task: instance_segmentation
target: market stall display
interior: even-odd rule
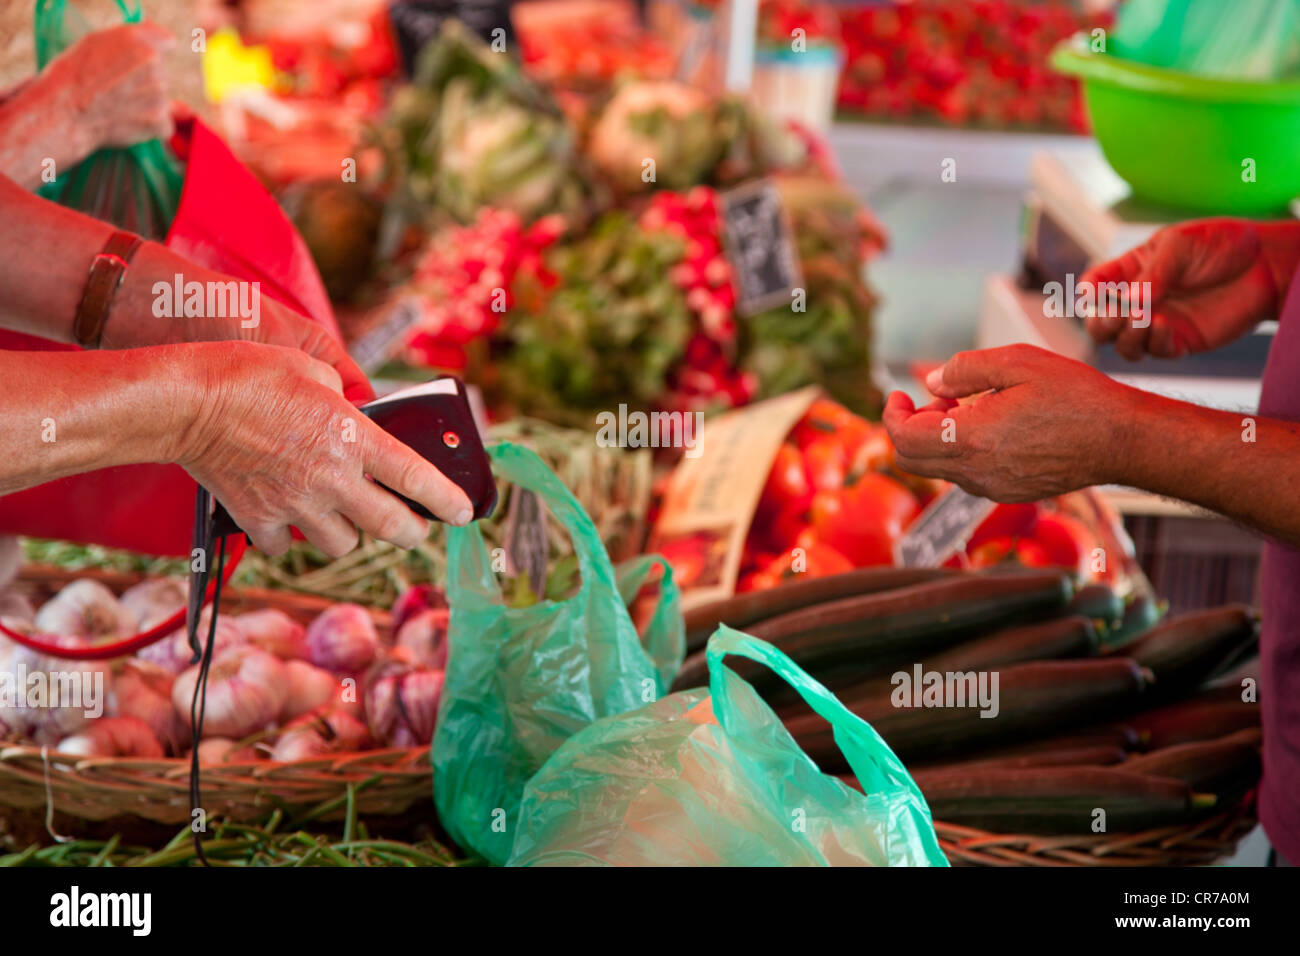
[[[1240,123],[1242,140],[1265,127],[1275,150],[1284,143],[1293,70],[1287,46],[1233,42],[1259,30],[1226,31],[1209,49],[1233,47],[1234,76],[1202,76],[1227,55],[1167,45],[1166,6],[1139,1],[1116,21],[1107,4],[1071,0],[760,1],[749,93],[721,89],[720,26],[737,11],[713,2],[677,8],[677,34],[613,0],[519,4],[503,38],[428,8],[423,38],[411,32],[418,10],[352,0],[330,14],[277,17],[258,9],[226,17],[204,57],[222,131],[188,119],[167,147],[129,148],[137,173],[93,198],[99,178],[69,172],[47,191],[59,199],[162,240],[309,315],[345,344],[381,394],[454,371],[472,384],[456,429],[423,428],[433,448],[489,453],[466,526],[438,525],[408,549],[360,534],[334,557],[296,538],[280,554],[261,553],[240,538],[214,552],[205,497],[190,526],[194,482],[146,483],[131,465],[96,486],[78,475],[0,499],[0,866],[906,865],[1101,867],[1217,864],[1269,819],[1259,684],[1277,664],[1266,639],[1274,614],[1207,596],[1170,614],[1102,486],[1047,492],[1026,482],[999,493],[909,472],[908,438],[881,406],[898,367],[884,368],[871,344],[878,303],[867,273],[888,238],[824,136],[833,101],[844,115],[933,124],[1086,132],[1079,75],[1102,147],[1142,196],[1192,191],[1225,208],[1226,143],[1209,133],[1182,175],[1143,186],[1151,161],[1113,139],[1118,128]],[[278,450],[282,468],[306,443],[331,441],[345,458],[351,407],[309,435],[292,422]],[[1252,193],[1253,211],[1282,208],[1286,177]],[[370,466],[405,501],[420,495]]]

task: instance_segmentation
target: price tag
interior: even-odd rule
[[[510,16],[513,0],[394,0],[389,6],[389,15],[407,76],[412,75],[421,52],[426,44],[436,37],[447,19],[459,20],[489,43],[494,39],[493,30],[504,29],[507,51],[514,52],[515,38]]]
[[[996,506],[995,502],[968,493],[954,485],[944,494],[935,500],[922,512],[896,547],[895,564],[907,567],[937,567],[964,546],[972,533],[988,516]]]
[[[770,180],[762,179],[722,193],[724,238],[728,256],[736,276],[737,290],[737,312],[745,317],[779,305],[790,305],[793,290],[802,286],[802,278],[792,233],[778,190]]]
[[[421,309],[415,300],[408,298],[398,301],[380,323],[364,333],[352,343],[349,349],[350,356],[367,375],[372,374],[399,351],[408,334],[421,315]]]

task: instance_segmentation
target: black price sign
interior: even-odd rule
[[[996,506],[994,502],[968,493],[954,485],[944,494],[931,503],[914,522],[896,548],[896,564],[907,567],[937,567],[964,546],[972,533],[988,516]]]
[[[737,313],[748,316],[782,304],[790,305],[794,290],[802,286],[802,279],[791,229],[781,201],[780,193],[772,182],[764,179],[722,193],[724,238],[728,254],[737,282]]]
[[[389,6],[389,16],[407,75],[412,75],[423,47],[439,34],[444,22],[449,19],[459,20],[489,43],[503,35],[507,51],[514,51],[515,39],[510,16],[513,0],[394,0]],[[505,34],[493,33],[500,28]]]

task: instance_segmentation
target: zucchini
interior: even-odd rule
[[[1258,644],[1258,618],[1249,607],[1237,604],[1182,615],[1167,619],[1124,647],[1121,653],[1151,670],[1155,678],[1151,696],[1156,699],[1168,700],[1180,697]]]
[[[1140,701],[1147,675],[1131,659],[1111,657],[1094,659],[1032,662],[1003,668],[998,672],[998,714],[994,717],[981,717],[978,707],[895,707],[888,696],[844,701],[847,707],[869,722],[901,758],[914,759],[936,758],[953,753],[967,753],[974,748],[1006,745],[1051,731],[1086,724],[1103,717],[1130,711]],[[841,769],[844,765],[827,723],[814,714],[789,718],[785,726],[808,754],[826,770]]]
[[[1121,648],[1130,641],[1140,636],[1158,623],[1164,612],[1164,607],[1152,595],[1140,594],[1130,598],[1126,604],[1122,618],[1118,626],[1109,630],[1106,635],[1105,646],[1112,648]]]
[[[839,599],[770,618],[748,628],[750,634],[776,645],[804,669],[816,674],[819,670],[870,659],[872,667],[880,669],[911,661],[992,627],[1018,621],[1038,620],[1060,611],[1072,597],[1072,582],[1064,572],[1041,571],[1002,575],[956,575],[891,591]],[[709,678],[704,651],[688,656],[674,684],[674,690],[706,685]],[[743,677],[757,685],[771,682],[762,666],[744,659],[728,663]]]
[[[847,597],[883,592],[956,575],[952,569],[927,568],[867,567],[840,574],[795,581],[773,588],[741,594],[692,609],[685,614],[687,650],[693,652],[702,648],[720,623],[743,630],[756,622],[820,603]]]
[[[1124,612],[1124,602],[1108,585],[1098,583],[1085,586],[1077,591],[1068,608],[1069,613],[1084,616],[1092,620],[1102,634],[1108,634],[1122,623]]]
[[[1261,764],[1258,745],[1246,737],[1233,734],[1218,739],[1178,744],[1135,757],[1125,765],[1125,770],[1183,781],[1196,791],[1216,793],[1222,805],[1236,800],[1257,784],[1260,778]]]
[[[1097,809],[1104,810],[1106,833],[1127,832],[1181,823],[1215,804],[1214,795],[1196,793],[1182,781],[1111,768],[1068,767],[1060,768],[988,769],[928,775],[920,786],[935,820],[997,832],[1064,835],[1092,833]]]
[[[1015,755],[991,756],[950,763],[935,764],[911,770],[913,777],[924,790],[922,779],[928,775],[943,774],[952,772],[988,769],[1006,769],[1071,766],[1107,766],[1125,762],[1127,755],[1124,750],[1113,745],[1098,745],[1073,748],[1046,750]]]
[[[973,760],[1038,754],[1101,747],[1112,747],[1126,752],[1137,751],[1140,739],[1136,731],[1127,724],[1113,723],[1090,727],[1051,737],[1034,739],[1015,745],[977,751],[968,757]]]
[[[1096,629],[1088,617],[1075,616],[1007,628],[942,651],[923,662],[924,669],[943,673],[985,670],[1038,660],[1086,657],[1096,653],[1100,645]],[[873,667],[874,675],[854,681],[847,680],[839,668],[831,675],[815,671],[812,675],[833,690],[843,700],[866,700],[876,697],[887,697],[893,688],[889,677]],[[766,695],[767,701],[785,717],[811,710],[791,689],[785,694],[778,688],[777,693]]]
[[[1133,715],[1128,721],[1144,736],[1149,750],[1159,750],[1179,744],[1216,738],[1261,725],[1259,703],[1242,701],[1236,688],[1226,688],[1231,696],[1204,695]]]

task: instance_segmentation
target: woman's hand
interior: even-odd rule
[[[1096,265],[1081,276],[1080,286],[1095,283],[1150,283],[1151,316],[1120,316],[1099,308],[1087,318],[1087,329],[1097,343],[1114,342],[1117,352],[1132,361],[1146,354],[1170,358],[1221,347],[1248,332],[1260,321],[1277,316],[1281,297],[1275,275],[1271,270],[1260,225],[1246,220],[1220,218],[1191,221],[1165,227],[1140,246],[1114,260]],[[1104,301],[1105,296],[1097,295],[1093,301]]]
[[[191,347],[199,370],[197,412],[169,456],[214,494],[258,548],[273,556],[289,548],[291,525],[302,531],[309,541],[331,556],[342,556],[358,544],[358,530],[408,549],[427,539],[429,524],[376,482],[420,503],[446,522],[464,525],[472,519],[472,506],[464,492],[418,454],[379,428],[342,397],[338,373],[295,348],[231,342]]]
[[[173,131],[164,54],[174,45],[174,39],[162,26],[143,21],[87,34],[53,60],[35,82],[54,84],[61,95],[56,100],[66,111],[63,125],[78,131],[81,158],[101,148],[129,146],[154,139],[167,139]]]

